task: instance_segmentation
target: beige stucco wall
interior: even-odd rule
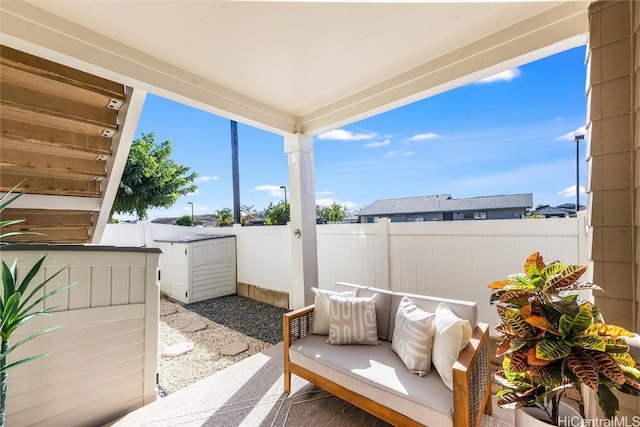
[[[587,58],[588,72],[587,86],[588,108],[587,126],[589,147],[587,155],[590,235],[589,256],[594,282],[603,285],[606,294],[596,296],[596,302],[603,312],[607,322],[621,325],[633,331],[640,331],[638,280],[640,276],[640,199],[638,195],[640,184],[640,114],[640,85],[638,80],[640,67],[640,4],[628,1],[597,1],[590,6],[590,34]],[[620,415],[632,416],[640,414],[640,399],[618,393],[621,409]]]

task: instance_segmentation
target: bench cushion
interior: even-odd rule
[[[292,343],[289,352],[291,362],[372,400],[379,402],[396,411],[423,424],[443,426],[451,426],[453,421],[453,394],[444,384],[435,370],[423,377],[409,372],[401,360],[390,348],[391,342],[382,341],[379,346],[335,346],[325,343],[325,336],[309,335]]]

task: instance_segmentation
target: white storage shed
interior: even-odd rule
[[[235,236],[197,236],[195,237],[156,240],[155,245],[163,251],[160,257],[160,288],[163,293],[171,298],[184,303],[191,303],[236,293],[236,253]]]

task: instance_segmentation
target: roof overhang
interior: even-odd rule
[[[588,29],[587,0],[567,1],[509,1],[487,2],[430,1],[396,2],[311,2],[231,1],[209,2],[117,2],[106,0],[79,2],[47,0],[43,1],[7,1],[0,4],[1,43],[69,66],[226,117],[282,134],[300,132],[312,135],[410,103],[499,72],[585,43]]]

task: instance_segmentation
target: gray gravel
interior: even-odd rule
[[[276,344],[282,341],[282,317],[288,310],[269,305],[246,297],[231,295],[190,304],[183,306],[188,310],[207,318],[216,323],[227,327],[246,335],[267,343]]]

